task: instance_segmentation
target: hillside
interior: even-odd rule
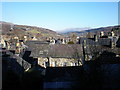
[[[120,25],[116,26],[114,26],[104,27],[92,29],[87,30],[75,31],[70,31],[66,33],[64,33],[64,35],[68,35],[69,37],[69,35],[74,33],[75,34],[79,36],[84,35],[88,34],[86,33],[98,34],[102,31],[105,33],[111,32],[112,29],[115,33],[115,34],[119,36],[120,34]]]
[[[39,39],[49,37],[58,37],[61,35],[52,30],[40,27],[32,26],[23,25],[19,25],[11,23],[5,22],[0,22],[0,24],[3,26],[0,28],[0,32],[1,31],[3,35],[18,36],[21,38],[25,35],[29,36],[30,37],[34,37],[34,36],[38,38]]]
[[[69,36],[74,33],[75,34],[78,36],[85,36],[89,33],[93,35],[95,34],[99,35],[102,30],[103,32],[108,34],[109,31],[110,33],[112,29],[118,37],[120,34],[120,25],[116,26],[103,27],[99,28],[92,29],[86,28],[74,28],[76,29],[72,28],[67,31],[69,32],[62,33],[60,34],[52,30],[40,27],[32,26],[23,25],[19,25],[7,22],[0,22],[0,24],[3,26],[1,27],[0,28],[0,33],[1,31],[3,35],[7,35],[13,37],[13,36],[17,36],[21,38],[23,38],[24,35],[26,35],[30,38],[35,36],[35,38],[36,36],[38,40],[44,40],[46,38],[52,37],[57,38]],[[80,31],[75,31],[75,30],[79,30]]]

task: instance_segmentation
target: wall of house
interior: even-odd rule
[[[50,67],[57,67],[70,66],[78,66],[78,61],[72,58],[51,58],[50,56],[49,61]],[[46,67],[48,64],[48,59],[46,58],[41,58],[43,57],[39,58],[38,59],[38,64],[43,67]],[[80,62],[79,65],[82,65]]]

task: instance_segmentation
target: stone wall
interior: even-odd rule
[[[78,62],[78,61],[72,58],[51,58],[50,56],[49,61],[49,66],[51,67],[62,67],[65,66],[63,67],[68,66],[78,66]],[[42,58],[38,58],[38,64],[43,67],[44,67],[48,66],[48,58],[44,58],[40,57]],[[82,64],[80,63],[79,63],[80,66]]]

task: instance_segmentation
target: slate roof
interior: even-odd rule
[[[83,56],[83,52],[82,45],[80,44],[54,44],[50,45],[50,44],[38,41],[34,41],[34,44],[33,42],[32,44],[33,40],[32,42],[30,41],[29,43],[29,41],[25,44],[28,46],[28,50],[32,51],[31,52],[30,58],[31,57],[37,57],[35,58],[42,57],[50,57],[48,56],[55,58],[76,58],[74,57],[77,53],[78,54],[80,58],[81,57]],[[91,45],[88,45],[85,50],[85,53],[87,53],[91,54],[95,52],[101,52],[105,51],[112,52],[118,54],[120,54],[120,48],[117,48],[117,47],[113,49],[111,48],[102,46],[98,44],[96,45],[97,44],[93,45],[95,44]],[[102,40],[104,41],[103,43],[105,43],[104,38],[103,40],[102,38],[101,41],[102,43]],[[90,40],[91,42],[95,42],[92,40],[92,41]]]
[[[86,41],[86,45],[99,45],[110,46],[111,44],[111,39],[109,38],[98,38],[98,41],[96,42],[93,40],[85,38],[81,38],[80,40],[80,44],[83,44],[84,39]]]
[[[110,46],[111,44],[111,39],[109,38],[99,38],[98,41],[99,45],[101,45]]]
[[[43,41],[31,40],[30,41],[26,41],[25,45],[26,43],[26,45],[31,44],[50,44],[47,42]]]
[[[28,47],[28,51],[29,49],[31,51],[31,55],[29,56],[34,57],[44,57],[48,56],[49,44],[47,42],[35,41],[28,41],[25,43]]]
[[[38,41],[37,41],[33,43],[30,41],[31,42],[27,42],[26,45],[28,46],[28,50],[32,51],[30,56],[33,57],[48,57],[48,56],[52,57],[56,57],[57,59],[57,57],[61,58],[65,57],[66,58],[71,58],[75,56],[73,55],[77,52],[81,57],[82,55],[82,48],[80,44],[55,44],[51,45],[47,43],[40,43],[40,40],[38,44]]]
[[[83,44],[84,40],[86,41],[86,45],[100,45],[93,40],[86,38],[80,38],[80,44]]]
[[[120,47],[120,36],[116,43],[118,48],[119,47]]]
[[[50,51],[49,52],[50,56],[55,57],[65,57],[70,58],[74,57],[74,54],[78,53],[80,57],[81,55],[82,57],[82,48],[80,44],[53,44],[55,45],[50,45]]]

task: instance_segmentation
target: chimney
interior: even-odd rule
[[[104,36],[104,32],[102,30],[100,33],[100,37]]]
[[[111,36],[114,37],[115,35],[115,34],[112,30],[111,32]]]
[[[51,60],[51,57],[47,57],[48,60],[47,65],[46,67],[50,67],[51,62],[50,58]]]
[[[65,41],[63,37],[62,42],[62,44],[65,44]]]
[[[113,39],[112,37],[110,42],[111,46],[112,50],[115,46],[113,40]]]
[[[27,39],[27,36],[25,34],[24,39]]]
[[[98,42],[98,38],[97,35],[94,35],[94,38],[95,42]]]

